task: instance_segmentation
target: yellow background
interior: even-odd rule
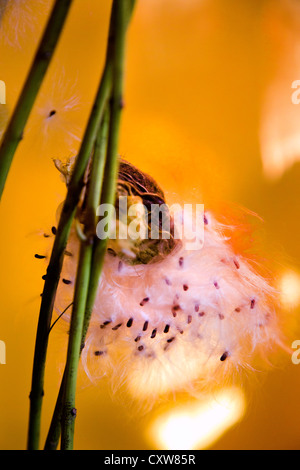
[[[236,207],[242,206],[259,214],[265,222],[255,222],[258,237],[257,248],[272,264],[276,280],[287,269],[300,270],[299,163],[295,164],[276,180],[269,180],[263,171],[259,137],[264,94],[280,68],[282,30],[289,27],[289,18],[280,1],[274,0],[139,0],[129,32],[127,48],[125,102],[119,151],[124,157],[155,177],[171,199],[177,194],[184,198],[200,193],[206,208],[225,202]],[[72,156],[78,145],[77,139],[66,140],[65,132],[82,134],[102,70],[111,2],[107,0],[75,0],[56,54],[14,160],[1,204],[0,281],[0,339],[7,344],[7,365],[0,365],[0,449],[25,449],[34,343],[45,264],[33,256],[45,249],[45,240],[41,235],[55,224],[55,212],[64,195],[64,186],[51,159]],[[300,367],[287,360],[267,374],[259,373],[245,389],[249,401],[245,418],[213,445],[215,449],[300,448],[299,408]],[[122,396],[113,396],[106,385],[95,388],[81,375],[78,386],[75,445],[76,449],[151,449],[145,430],[158,408],[149,413],[138,410]],[[29,0],[25,17],[20,16],[20,30],[12,44],[6,38],[16,35],[14,20],[4,22],[0,53],[0,79],[6,82],[8,111],[12,109],[26,75],[51,4],[47,1]],[[57,327],[51,335],[46,375],[42,431],[42,443],[46,434],[60,381],[67,335]],[[45,137],[39,113],[49,113],[48,96],[55,96],[50,103],[66,118]],[[298,310],[285,311],[291,333],[290,343],[300,337],[297,322]],[[78,98],[78,106],[68,112],[63,105],[64,93]],[[300,78],[291,72],[290,82]]]

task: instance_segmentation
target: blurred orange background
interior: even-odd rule
[[[121,155],[153,176],[164,189],[169,199],[199,197],[208,209],[225,203],[234,208],[245,207],[262,217],[263,223],[254,219],[259,254],[271,261],[275,284],[284,289],[284,317],[288,326],[289,345],[300,337],[298,322],[300,299],[300,219],[299,214],[300,168],[297,136],[300,132],[300,107],[291,103],[292,82],[300,78],[299,29],[300,9],[290,0],[138,0],[128,36],[125,87],[125,101],[119,150]],[[65,159],[76,154],[102,71],[111,3],[107,0],[75,0],[58,48],[14,159],[1,203],[0,338],[6,345],[6,365],[0,365],[0,449],[25,449],[26,443],[33,353],[45,264],[33,257],[48,247],[43,235],[56,223],[55,212],[65,193],[65,188],[53,163],[52,158]],[[208,446],[213,449],[299,449],[300,435],[298,398],[300,385],[300,366],[294,365],[289,357],[266,374],[259,372],[243,386],[246,399],[246,413],[241,421]],[[149,438],[148,428],[161,409],[159,403],[150,411],[141,410],[121,394],[112,394],[107,383],[97,387],[90,384],[81,371],[78,386],[75,449],[150,449],[160,445]],[[8,10],[2,18],[0,48],[0,79],[6,82],[7,106],[0,109],[1,126],[13,108],[25,78],[52,3],[46,0],[31,0],[17,3],[16,11]],[[51,334],[47,364],[41,438],[45,439],[60,382],[67,341],[66,331],[55,327]],[[47,117],[52,109],[57,111],[51,123]],[[163,404],[164,409],[173,409],[173,402]]]

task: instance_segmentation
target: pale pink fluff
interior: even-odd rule
[[[99,288],[98,295],[82,357],[85,370],[92,380],[105,377],[111,378],[114,385],[125,385],[134,397],[144,398],[155,397],[166,392],[185,390],[191,385],[206,387],[229,378],[244,367],[250,367],[255,353],[259,350],[263,353],[279,341],[279,335],[276,316],[271,299],[274,294],[273,289],[264,278],[256,273],[246,259],[235,255],[224,232],[227,227],[216,222],[211,215],[206,213],[203,249],[196,251],[187,251],[185,241],[161,262],[145,265],[131,266],[123,262],[117,257],[107,254]],[[63,289],[59,301],[58,312],[62,311],[72,300],[78,242],[74,230],[67,248],[74,256],[67,256],[62,277],[73,282]]]
[[[49,75],[44,88],[41,91],[34,108],[30,122],[28,124],[28,135],[31,139],[30,143],[32,148],[39,151],[44,157],[48,154],[55,155],[56,158],[66,154],[71,156],[76,154],[78,150],[78,144],[81,139],[81,132],[76,122],[80,114],[81,110],[80,98],[77,92],[77,79],[73,75],[72,80],[68,80],[66,71],[63,66],[59,66],[53,74]]]
[[[20,39],[27,34],[35,30],[38,23],[37,18],[37,13],[49,7],[50,1],[48,0],[0,0],[0,40],[2,40],[9,45],[14,47],[21,48]]]

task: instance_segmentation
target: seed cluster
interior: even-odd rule
[[[204,241],[201,250],[188,251],[184,240],[180,247],[160,262],[137,266],[130,265],[108,252],[105,261],[97,298],[83,355],[84,366],[91,377],[112,376],[115,380],[126,383],[130,391],[136,396],[146,396],[183,388],[199,380],[206,384],[237,370],[243,365],[251,363],[252,352],[258,347],[265,347],[279,338],[275,314],[270,301],[274,293],[264,278],[256,273],[248,261],[234,253],[230,245],[223,235],[222,228],[209,214],[205,214],[204,223],[205,228]],[[61,283],[64,287],[63,303],[72,300],[78,252],[78,241],[73,230],[67,249],[71,256],[65,257]],[[63,310],[63,305],[58,305],[58,311]]]

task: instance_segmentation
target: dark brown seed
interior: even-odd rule
[[[165,326],[164,333],[168,333],[169,331],[170,326],[168,324]]]
[[[136,349],[138,349],[138,351],[142,351],[144,348],[144,346],[140,345],[142,346],[140,346]]]
[[[250,304],[250,308],[253,309],[254,309],[256,301],[254,300],[256,299],[252,299]]]
[[[140,341],[141,337],[140,335],[136,337],[134,341],[136,342]]]
[[[240,265],[238,261],[236,260],[234,260],[234,263],[237,269],[241,268],[240,267]]]
[[[200,307],[199,306],[197,303],[195,306],[195,312],[198,312]]]
[[[169,338],[167,341],[167,343],[170,343],[174,341],[175,339],[175,337],[171,337],[173,338]]]
[[[57,230],[55,226],[54,225],[51,229],[52,232],[55,236],[57,232]]]
[[[140,303],[140,306],[144,306],[149,300],[149,297],[145,297]]]
[[[177,304],[172,306],[172,311],[173,317],[176,317],[177,315],[177,311],[181,310],[181,309],[180,305]]]
[[[101,324],[100,327],[101,329],[105,328],[105,326],[109,325],[111,322],[111,320],[109,320],[104,322],[103,322],[102,326]]]
[[[62,279],[62,282],[67,285],[71,284],[73,282],[71,281],[66,279]]]
[[[146,320],[143,326],[143,331],[146,331],[148,327],[149,322],[147,321]]]
[[[201,312],[197,315],[199,315],[199,317],[203,317],[205,314],[205,312]]]
[[[215,281],[214,284],[215,288],[218,289],[220,288],[218,283]]]
[[[226,360],[229,354],[227,351],[225,352],[224,352],[220,358],[220,361],[223,362]]]
[[[104,351],[98,351],[100,350],[94,352],[95,357],[96,356],[100,356],[104,354]]]
[[[183,286],[183,290],[186,291],[189,289],[189,286],[185,284]]]
[[[38,259],[45,259],[46,257],[47,256],[36,254],[33,256]]]
[[[176,311],[181,310],[181,309],[180,305],[177,304],[173,306],[173,309]]]
[[[122,323],[119,323],[119,324],[112,328],[113,331],[114,329],[114,331],[121,327],[122,325]]]
[[[192,315],[188,315],[187,319],[187,323],[190,324],[192,321]]]
[[[128,327],[128,328],[132,326],[133,322],[133,318],[130,318],[128,321],[126,326]]]
[[[179,266],[182,267],[183,267],[184,262],[184,258],[182,257],[180,257],[179,260]]]
[[[235,310],[238,314],[241,310],[238,306]]]
[[[157,329],[155,329],[152,331],[151,338],[151,339],[155,338],[157,331]]]

